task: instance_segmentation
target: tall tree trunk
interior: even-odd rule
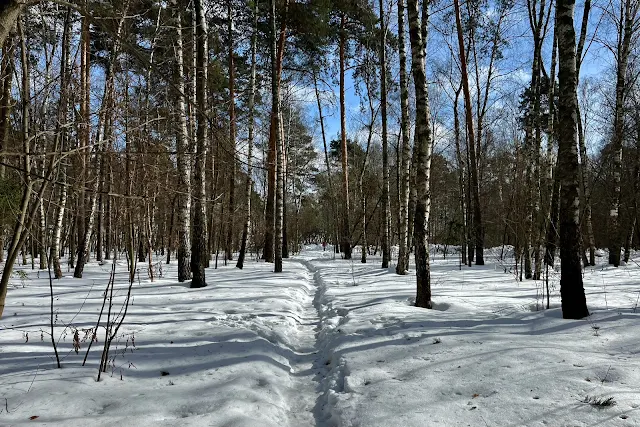
[[[132,156],[132,137],[129,124],[129,115],[124,115],[124,122],[125,152],[125,174],[126,178],[125,187],[125,193],[126,197],[124,203],[124,221],[126,225],[126,230],[124,234],[125,246],[125,251],[129,273],[129,279],[134,281],[136,270],[135,243],[135,228],[132,210],[132,200],[134,176],[132,172],[136,169],[136,160],[134,160],[137,156]],[[124,102],[124,107],[125,111],[129,111],[130,106],[129,95],[129,78],[125,75]]]
[[[99,114],[95,140],[95,148],[93,169],[95,174],[91,193],[88,220],[78,243],[78,257],[74,272],[74,278],[82,278],[85,264],[89,257],[91,236],[94,228],[97,210],[100,187],[102,179],[99,172],[103,172],[103,153],[105,144],[104,140],[111,135],[110,127],[112,123],[110,119],[114,106],[115,95],[114,68],[114,64],[119,52],[119,44],[124,22],[128,7],[128,3],[125,3],[121,16],[119,20],[115,36],[115,41],[111,52],[112,62],[107,65],[105,79],[103,99]],[[88,106],[85,113],[89,113]],[[85,81],[88,83],[88,76]]]
[[[282,139],[280,109],[280,78],[279,65],[280,59],[277,51],[276,24],[276,9],[275,0],[270,0],[270,22],[272,37],[270,48],[270,52],[272,64],[271,76],[272,80],[271,85],[272,107],[273,126],[275,141],[277,161],[276,193],[275,202],[274,271],[277,273],[282,272],[283,217],[284,185],[284,145]],[[287,6],[287,1],[285,1],[285,11]],[[281,34],[281,39],[284,39],[284,34]],[[281,50],[280,54],[284,54]]]
[[[579,165],[582,188],[582,199],[584,206],[581,218],[581,222],[586,226],[587,238],[587,243],[589,247],[589,256],[588,265],[595,265],[595,242],[592,218],[591,191],[588,181],[588,158],[585,141],[586,139],[585,130],[583,126],[579,105],[576,113],[578,118],[578,136],[580,161]],[[584,48],[587,34],[591,5],[591,0],[585,0],[584,5],[580,34],[576,54],[576,62],[577,84],[579,86],[579,78],[581,67]]]
[[[113,99],[114,82],[113,81],[113,71],[108,69],[106,78],[105,87],[102,105],[99,115],[95,141],[95,150],[92,168],[95,174],[93,181],[90,198],[88,218],[84,228],[84,232],[78,244],[78,257],[74,271],[74,278],[82,278],[85,264],[88,262],[91,245],[91,238],[94,227],[97,214],[98,199],[101,179],[99,173],[102,168],[102,159],[104,139],[104,135],[107,131],[108,123],[106,116],[111,107],[111,99]]]
[[[462,85],[460,85],[455,94],[453,110],[454,114],[454,137],[456,148],[456,155],[458,166],[459,201],[461,212],[462,227],[460,239],[461,243],[461,263],[467,265],[467,209],[465,199],[466,190],[465,189],[465,177],[466,173],[465,160],[462,156],[463,156],[461,148],[461,135],[460,122],[458,110],[459,99],[462,89]]]
[[[185,75],[182,22],[180,7],[175,7],[176,35],[176,69],[175,74],[177,83],[178,125],[176,131],[176,139],[177,167],[179,190],[177,198],[177,228],[178,246],[177,250],[178,270],[178,281],[183,282],[191,278],[190,258],[191,254],[190,220],[191,202],[191,159],[187,152],[189,151],[187,119]]]
[[[267,166],[268,170],[267,177],[267,195],[265,219],[266,221],[264,247],[264,258],[266,262],[274,262],[275,238],[275,230],[277,171],[277,137],[276,132],[281,132],[280,126],[276,126],[280,119],[273,116],[273,110],[271,116],[269,139],[269,148],[267,154]],[[275,61],[277,70],[276,77],[278,85],[281,77],[282,69],[282,62],[284,54],[286,30],[286,20],[282,20],[280,29],[280,33],[277,45],[277,52]]]
[[[68,146],[68,135],[66,125],[69,119],[69,103],[70,67],[70,28],[71,10],[69,7],[66,14],[62,39],[62,53],[60,67],[60,95],[57,114],[58,120],[56,132],[56,136],[61,142],[60,146],[62,151],[66,150]],[[58,202],[57,213],[52,234],[52,243],[50,249],[50,258],[56,280],[62,277],[60,261],[61,243],[60,243],[67,200],[67,168],[62,165],[61,172],[61,176],[62,184],[60,188],[60,194]]]
[[[373,100],[375,95],[375,89],[372,84],[371,77],[371,73],[365,71],[364,76],[370,114],[370,119],[367,125],[368,133],[364,157],[358,178],[358,186],[360,193],[362,214],[361,212],[362,230],[362,244],[361,263],[367,263],[367,251],[368,247],[367,234],[367,197],[364,191],[364,178],[367,168],[371,144],[373,138],[378,109],[374,108]]]
[[[382,268],[388,268],[391,256],[390,243],[390,225],[391,215],[389,191],[389,165],[387,123],[387,76],[386,53],[386,36],[387,30],[385,26],[384,15],[384,0],[379,0],[380,24],[381,27],[379,52],[380,62],[381,101],[382,147],[383,177],[382,198],[383,207],[382,214],[382,227],[383,231],[382,240]]]
[[[47,267],[47,245],[50,245],[50,237],[47,228],[47,210],[43,201],[39,205],[38,238],[35,239],[39,258],[39,269],[44,271]],[[46,129],[46,125],[40,125],[38,121],[34,121],[33,125],[34,146],[36,151],[47,152],[47,136],[40,133]],[[44,51],[45,58],[44,81],[45,88],[51,84],[51,63],[46,47]],[[48,117],[49,113],[48,109],[49,105],[49,93],[46,91],[38,112],[39,117]],[[40,173],[43,177],[46,172],[46,158],[43,157],[41,161],[36,163],[40,163]],[[33,241],[35,236],[31,236]],[[53,51],[50,56],[53,57]]]
[[[428,231],[430,208],[430,171],[432,140],[426,70],[426,60],[425,56],[426,35],[423,30],[426,26],[428,17],[426,5],[423,10],[422,23],[419,14],[418,0],[408,0],[408,14],[412,59],[411,68],[414,80],[416,104],[416,117],[414,146],[416,175],[415,185],[417,193],[414,222],[414,236],[417,290],[415,306],[432,309],[428,236]]]
[[[79,108],[80,120],[78,132],[79,146],[79,163],[80,187],[77,196],[75,251],[73,256],[77,257],[74,269],[74,276],[76,276],[76,271],[78,262],[82,262],[84,268],[84,261],[79,260],[84,256],[78,253],[78,251],[84,249],[85,225],[86,185],[88,184],[87,173],[88,175],[87,161],[89,155],[91,124],[90,112],[91,108],[90,103],[90,30],[90,20],[88,16],[83,17],[81,26],[80,47],[81,64],[80,69],[80,104]],[[85,0],[84,4],[88,9],[88,0]]]
[[[580,253],[582,249],[580,244],[579,215],[577,132],[577,93],[576,48],[574,21],[575,0],[556,0],[556,32],[558,40],[559,86],[558,109],[558,162],[557,173],[561,188],[560,193],[560,209],[559,214],[561,271],[560,288],[563,317],[567,319],[580,319],[589,315],[582,281]]]
[[[344,259],[351,259],[352,256],[350,223],[349,219],[350,209],[348,160],[348,153],[346,129],[345,79],[347,34],[346,36],[346,16],[342,14],[340,23],[339,38],[339,82],[340,116],[341,142],[342,178],[343,205],[342,214],[342,220],[341,243]]]
[[[235,72],[234,55],[233,32],[233,24],[232,5],[231,0],[228,0],[228,25],[229,47],[228,57],[229,65],[229,91],[230,95],[229,106],[229,114],[230,168],[229,185],[228,208],[228,215],[227,232],[225,250],[225,260],[232,260],[233,256],[233,237],[234,221],[235,199],[235,181],[237,164],[236,159],[236,128],[235,105]]]
[[[456,22],[459,52],[461,70],[466,117],[467,133],[467,142],[470,160],[469,158],[470,181],[469,184],[473,199],[473,223],[475,234],[475,251],[476,265],[484,265],[483,251],[484,247],[484,235],[479,193],[478,173],[474,132],[472,106],[471,102],[465,51],[462,23],[461,22],[459,0],[454,0],[454,5],[456,17]]]
[[[248,131],[247,174],[245,188],[245,194],[246,200],[245,204],[244,221],[241,245],[236,267],[242,270],[246,254],[249,229],[251,221],[251,199],[253,182],[252,177],[253,172],[252,165],[252,158],[254,139],[254,119],[256,80],[256,59],[257,37],[258,0],[254,2],[253,23],[253,30],[251,40],[251,65],[249,87],[248,112]]]
[[[547,9],[546,1],[527,0],[530,27],[532,34],[534,46],[530,87],[529,114],[527,118],[526,135],[526,146],[529,158],[527,164],[527,172],[526,179],[528,191],[528,203],[526,215],[525,246],[525,266],[526,278],[539,279],[541,274],[541,261],[540,254],[541,228],[544,224],[540,216],[541,191],[540,180],[541,123],[541,96],[542,46],[545,36],[550,13]],[[533,271],[531,255],[533,257]]]
[[[409,265],[408,227],[410,182],[410,161],[411,159],[409,133],[409,116],[408,101],[409,97],[406,70],[405,33],[405,23],[404,19],[405,11],[404,0],[398,0],[398,35],[399,43],[398,47],[399,57],[399,66],[400,102],[401,114],[400,131],[402,135],[401,177],[399,194],[400,206],[399,250],[396,274],[403,275],[407,273]]]
[[[557,144],[556,123],[556,115],[555,106],[556,100],[555,83],[557,60],[557,35],[554,29],[552,44],[552,57],[549,78],[549,124],[549,128],[547,146],[547,169],[546,173],[548,201],[546,208],[546,229],[544,230],[545,236],[544,261],[545,265],[553,267],[555,255],[555,247],[557,239],[557,224],[559,185],[555,171],[556,166],[553,160],[553,147]]]
[[[620,262],[621,240],[622,240],[619,221],[623,151],[624,127],[624,105],[626,94],[628,89],[626,79],[632,36],[636,25],[635,18],[638,12],[639,3],[632,0],[621,0],[620,11],[616,57],[616,84],[612,149],[613,171],[613,184],[611,190],[611,201],[609,213],[608,235],[609,263],[618,268]]]
[[[207,154],[207,129],[208,125],[207,116],[207,57],[208,53],[207,40],[207,23],[203,6],[203,0],[194,0],[196,20],[196,39],[197,45],[196,49],[197,65],[195,76],[197,82],[196,91],[197,122],[196,141],[196,154],[193,182],[193,204],[192,227],[193,233],[191,253],[191,269],[192,275],[191,288],[198,288],[206,286],[205,273],[205,258],[207,254],[205,206],[206,202],[205,181],[205,169]]]
[[[332,227],[331,235],[334,237],[338,235],[339,225],[339,221],[337,213],[336,199],[334,190],[328,151],[324,121],[317,79],[317,69],[312,71],[313,75],[314,87],[316,98],[320,125],[323,144],[325,165],[327,173],[327,179],[329,188],[330,210],[331,208],[332,219],[331,223]],[[337,247],[336,245],[334,252]]]

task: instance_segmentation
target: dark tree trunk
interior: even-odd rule
[[[582,250],[580,242],[579,215],[577,133],[577,93],[576,48],[574,21],[575,0],[556,0],[556,31],[558,39],[559,78],[558,121],[558,168],[557,172],[561,187],[559,216],[560,240],[561,277],[560,281],[563,318],[568,319],[580,319],[589,315],[583,286],[580,255]]]
[[[274,137],[277,160],[277,169],[275,203],[274,270],[277,273],[282,272],[283,267],[282,262],[283,250],[283,215],[284,193],[284,145],[282,139],[280,109],[280,76],[281,56],[284,52],[284,25],[281,29],[280,40],[283,42],[278,53],[276,34],[276,9],[275,0],[270,0],[270,18],[271,34],[272,38],[270,46],[270,52],[272,69],[271,70],[272,110]],[[287,6],[287,0],[285,0],[285,11]]]
[[[207,85],[207,25],[203,7],[203,0],[195,0],[197,55],[196,82],[197,125],[196,138],[196,153],[193,184],[193,217],[192,224],[193,234],[191,252],[191,269],[192,275],[191,288],[198,288],[206,286],[204,258],[207,254],[205,205],[205,168],[207,152],[206,146],[207,134],[206,97]]]
[[[475,253],[476,265],[484,265],[483,251],[484,247],[484,235],[479,193],[479,186],[475,138],[474,133],[473,117],[466,60],[463,31],[460,14],[460,9],[459,2],[455,0],[454,4],[456,16],[456,23],[460,62],[462,77],[464,101],[465,105],[467,132],[467,143],[469,155],[469,160],[470,180],[469,184],[473,200],[473,223],[475,234]]]
[[[624,105],[627,89],[627,71],[632,37],[636,23],[635,17],[639,6],[632,0],[622,0],[620,10],[616,57],[617,61],[616,68],[616,84],[614,118],[614,128],[612,145],[613,175],[613,180],[609,218],[608,231],[609,264],[619,267],[620,261],[621,242],[620,207],[624,128]]]
[[[268,170],[267,187],[267,194],[265,218],[266,224],[265,229],[264,252],[263,256],[266,262],[274,262],[275,236],[275,224],[276,220],[275,216],[276,202],[277,170],[277,133],[281,131],[278,125],[279,119],[274,116],[272,111],[271,117],[269,139],[269,147],[267,155],[267,166]],[[276,78],[278,85],[281,76],[282,68],[282,61],[284,53],[286,30],[286,22],[284,19],[281,24],[277,49],[277,55],[275,62],[277,69]]]
[[[341,143],[342,177],[343,205],[342,217],[341,248],[344,255],[344,259],[352,259],[351,237],[350,224],[349,220],[350,208],[348,157],[348,152],[346,130],[346,116],[345,93],[346,46],[347,42],[346,29],[346,18],[344,13],[341,18],[339,37],[339,87],[340,109]]]
[[[229,61],[229,91],[230,95],[229,106],[229,125],[230,151],[229,155],[230,166],[229,187],[227,232],[225,250],[225,260],[232,260],[233,256],[233,237],[234,221],[235,199],[235,181],[237,164],[236,159],[236,125],[235,102],[235,74],[234,53],[233,34],[232,30],[233,26],[233,20],[231,0],[228,0],[228,11]]]
[[[465,201],[465,186],[465,178],[466,170],[464,158],[462,157],[460,127],[460,123],[458,111],[458,105],[460,93],[462,89],[461,85],[456,91],[453,109],[454,113],[454,137],[456,148],[456,155],[458,166],[459,201],[461,212],[461,219],[462,223],[460,240],[461,244],[461,264],[467,265],[467,230],[468,226],[467,221],[467,207]]]
[[[379,52],[380,62],[381,101],[382,147],[383,177],[382,199],[383,207],[381,221],[382,219],[382,268],[388,268],[391,256],[390,243],[390,225],[391,215],[389,191],[389,165],[387,123],[387,76],[386,53],[386,30],[384,18],[384,0],[379,0],[380,24],[381,27]]]

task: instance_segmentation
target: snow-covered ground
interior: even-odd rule
[[[456,255],[433,255],[432,275],[435,310],[413,308],[414,277],[380,269],[380,258],[371,257],[368,264],[335,259],[320,247],[307,247],[300,255],[284,261],[284,274],[272,274],[272,265],[250,260],[242,271],[230,266],[207,270],[207,288],[191,290],[175,281],[176,265],[163,266],[163,277],[150,282],[142,264],[125,322],[112,346],[109,366],[99,383],[96,379],[105,332],[101,327],[85,366],[81,366],[88,344],[84,333],[96,324],[111,266],[88,263],[84,279],[65,278],[54,282],[55,328],[63,369],[56,369],[49,334],[49,284],[47,272],[21,267],[10,288],[4,316],[0,321],[0,426],[20,425],[223,426],[586,426],[640,426],[640,356],[639,266],[635,261],[617,269],[606,266],[589,267],[584,276],[591,319],[575,321],[561,319],[557,272],[551,274],[551,309],[542,311],[541,282],[517,282],[509,266],[498,261],[499,249],[486,254],[486,267],[460,268]],[[112,315],[118,314],[128,288],[126,263],[118,260]],[[585,402],[611,397],[616,405],[600,408]],[[81,342],[77,355],[72,342],[75,329]]]

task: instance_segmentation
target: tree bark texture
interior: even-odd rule
[[[203,0],[194,0],[196,20],[196,39],[197,45],[196,49],[197,65],[195,76],[196,80],[196,102],[197,114],[196,149],[192,191],[193,197],[192,229],[193,231],[191,253],[191,269],[192,275],[191,288],[198,288],[206,286],[205,273],[205,264],[204,259],[207,254],[205,204],[206,206],[205,177],[205,169],[207,154],[207,128],[208,124],[207,115],[207,55],[208,51],[207,34],[207,23],[203,4]]]
[[[235,200],[235,183],[237,163],[236,158],[236,125],[235,102],[235,72],[234,55],[233,32],[233,24],[232,5],[231,0],[228,0],[228,26],[229,48],[228,56],[229,80],[229,92],[230,96],[229,103],[229,137],[230,145],[229,150],[230,172],[229,181],[228,210],[227,232],[225,248],[225,260],[232,260],[233,256],[233,239]]]
[[[409,132],[409,98],[406,68],[405,29],[405,0],[398,0],[398,39],[400,100],[401,115],[400,128],[402,140],[400,183],[399,184],[400,217],[399,236],[399,248],[398,261],[396,269],[396,273],[400,275],[407,274],[409,263],[408,228],[408,220],[410,172],[410,160],[411,160]]]
[[[277,171],[275,203],[274,272],[278,273],[282,271],[283,218],[284,178],[284,145],[282,139],[280,115],[280,96],[279,59],[277,54],[276,9],[275,0],[270,0],[270,18],[271,34],[272,38],[270,46],[271,66],[271,85],[272,107],[273,127],[277,161],[276,167]],[[284,37],[284,33],[280,36]]]
[[[559,215],[561,271],[560,288],[563,317],[567,319],[580,319],[589,315],[583,286],[580,253],[582,249],[580,244],[579,213],[577,133],[577,93],[576,48],[574,21],[575,0],[556,0],[556,32],[558,39],[559,85],[558,110],[558,165],[557,172],[560,185],[560,204]]]
[[[408,14],[412,59],[411,68],[414,80],[416,103],[416,117],[414,147],[416,175],[415,187],[417,192],[414,221],[414,236],[417,290],[415,306],[432,309],[428,232],[430,208],[430,170],[432,143],[432,133],[427,84],[425,51],[426,41],[426,33],[421,30],[429,16],[423,12],[422,23],[419,14],[418,0],[408,0]]]
[[[191,198],[191,159],[187,153],[189,150],[187,121],[188,113],[186,106],[185,70],[184,59],[182,21],[182,15],[179,7],[176,7],[176,69],[175,73],[177,93],[177,108],[176,151],[176,161],[179,189],[177,197],[177,228],[178,246],[177,250],[178,270],[178,281],[183,282],[191,279],[190,256],[191,247],[190,226]]]
[[[391,256],[390,241],[390,227],[391,213],[389,192],[390,188],[389,183],[389,165],[387,121],[387,76],[386,53],[386,38],[387,30],[385,26],[384,15],[384,0],[379,0],[380,24],[380,44],[379,48],[380,68],[381,97],[382,153],[382,160],[383,164],[382,169],[383,178],[382,197],[383,208],[382,213],[382,225],[383,229],[382,242],[382,268],[388,268]]]

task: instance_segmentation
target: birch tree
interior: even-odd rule
[[[205,170],[207,151],[207,129],[208,125],[207,116],[207,60],[208,56],[207,25],[203,0],[194,0],[196,23],[196,58],[197,66],[195,70],[196,90],[197,125],[196,136],[196,149],[194,163],[193,185],[192,190],[193,197],[192,210],[192,241],[190,266],[192,275],[191,288],[198,288],[206,286],[205,273],[205,257],[207,257],[205,200],[206,194]]]
[[[582,250],[580,242],[579,217],[578,170],[577,135],[577,93],[576,48],[574,21],[575,0],[556,0],[556,32],[558,40],[559,89],[558,94],[558,178],[561,186],[559,215],[561,272],[560,287],[563,319],[580,319],[589,315],[583,286],[580,254]]]
[[[430,267],[428,237],[428,230],[430,207],[430,176],[431,154],[433,144],[426,71],[426,33],[421,30],[426,27],[428,18],[428,1],[424,0],[421,18],[417,0],[408,0],[407,4],[412,60],[411,68],[414,82],[416,103],[416,115],[414,145],[414,150],[416,177],[415,185],[417,193],[414,221],[414,236],[417,290],[415,306],[432,309],[431,294]]]
[[[58,107],[56,130],[56,136],[60,141],[61,151],[67,150],[69,137],[67,127],[67,123],[69,119],[69,108],[71,67],[70,60],[70,47],[71,39],[70,35],[71,9],[68,7],[64,23],[64,28],[62,38],[62,50],[60,68],[60,95]],[[67,200],[67,168],[62,166],[60,172],[61,180],[60,195],[58,201],[58,206],[52,234],[52,242],[49,255],[56,280],[62,278],[62,271],[60,263],[61,241],[61,237]]]
[[[399,77],[401,118],[400,125],[400,129],[402,141],[402,149],[399,198],[400,202],[399,252],[396,273],[402,275],[407,273],[409,261],[408,229],[409,203],[410,166],[411,155],[410,151],[409,126],[409,100],[407,76],[406,72],[405,23],[405,0],[398,0],[397,4],[398,30]]]
[[[175,75],[177,94],[177,107],[176,148],[176,157],[179,192],[177,196],[177,223],[178,245],[177,255],[178,267],[178,281],[183,282],[191,278],[190,261],[190,221],[191,199],[191,160],[187,153],[188,149],[188,137],[187,120],[188,114],[186,106],[185,70],[184,57],[181,7],[179,7],[180,0],[174,0],[176,33],[175,46],[176,66]]]
[[[276,184],[275,217],[274,260],[274,272],[278,273],[282,271],[283,215],[284,181],[284,147],[282,139],[280,108],[280,93],[279,62],[277,56],[276,17],[276,9],[275,0],[270,0],[270,18],[271,40],[270,46],[271,64],[271,76],[272,118],[273,128],[276,150],[277,162],[276,166],[277,172]]]

